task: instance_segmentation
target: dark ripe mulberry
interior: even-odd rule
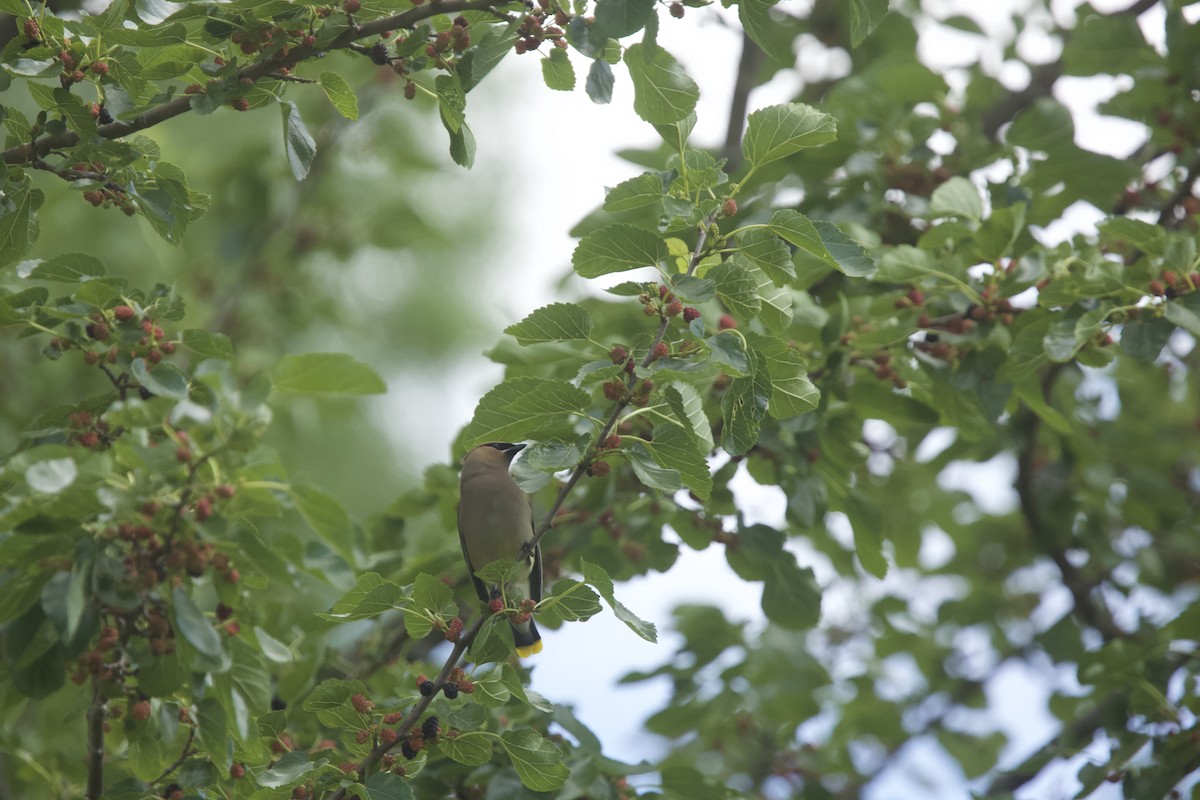
[[[382,66],[388,64],[388,51],[386,43],[382,41],[378,41],[372,46],[370,54],[372,61],[377,65]]]
[[[421,732],[424,738],[431,741],[437,738],[439,730],[440,722],[437,716],[429,716],[423,722],[421,728]]]
[[[417,753],[408,740],[405,740],[401,745],[401,751],[404,757],[411,760],[416,757]]]
[[[447,682],[442,689],[446,697],[451,700],[457,698],[459,691],[459,687],[457,683]]]

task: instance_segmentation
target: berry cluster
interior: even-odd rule
[[[1159,278],[1150,281],[1148,285],[1150,293],[1156,296],[1163,297],[1169,300],[1181,295],[1190,293],[1200,289],[1200,272],[1195,272],[1181,276],[1177,271],[1167,269],[1161,272]]]
[[[67,436],[70,444],[92,449],[107,447],[115,437],[110,435],[110,427],[107,421],[99,418],[89,412],[83,411],[70,414],[68,418],[68,425]]]
[[[551,5],[547,0],[539,0],[539,8],[523,17],[518,30],[518,37],[513,47],[517,54],[536,51],[544,41],[549,40],[557,48],[567,48],[567,42],[563,29],[571,18],[561,9],[556,9],[553,16],[557,25],[545,25]]]
[[[473,693],[475,688],[473,683],[465,674],[461,667],[455,667],[440,688],[448,699],[454,699],[458,697],[460,691],[467,694]],[[416,680],[416,685],[421,695],[427,697],[432,697],[438,692],[439,688],[435,682],[429,680],[425,675],[419,675]]]
[[[129,305],[124,303],[92,313],[82,331],[68,327],[68,335],[52,337],[44,353],[55,360],[64,352],[76,347],[81,350],[86,364],[116,364],[127,356],[129,361],[142,357],[150,367],[176,351],[176,342],[166,340],[163,328],[143,310],[139,312]]]

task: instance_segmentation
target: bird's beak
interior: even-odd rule
[[[526,448],[527,445],[523,443],[515,443],[517,444],[512,444],[504,451],[512,457],[522,450]]]

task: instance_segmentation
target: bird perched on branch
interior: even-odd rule
[[[502,586],[487,584],[475,575],[475,570],[496,561],[514,561],[533,534],[533,519],[528,497],[519,487],[509,472],[512,459],[526,445],[495,442],[476,446],[464,457],[460,480],[460,500],[458,512],[458,526],[464,557],[478,596],[485,604],[501,596]],[[515,588],[527,599],[538,602],[542,595],[542,572],[541,553],[539,545],[522,563],[515,579],[503,589],[506,595],[509,587]],[[518,655],[526,657],[542,650],[541,636],[528,612],[509,619]]]

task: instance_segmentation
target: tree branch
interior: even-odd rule
[[[1175,217],[1175,212],[1185,199],[1193,195],[1193,187],[1200,169],[1200,159],[1196,159],[1186,167],[1184,175],[1172,195],[1164,205],[1160,212],[1157,223],[1167,229],[1178,227],[1182,220]]]
[[[723,153],[729,164],[729,171],[737,167],[741,160],[741,143],[742,131],[746,118],[749,94],[757,85],[757,75],[763,62],[763,52],[747,33],[743,32],[742,41],[742,50],[738,66],[738,70],[730,105],[729,117]]]
[[[92,677],[93,697],[86,713],[87,733],[87,746],[86,761],[87,765],[86,800],[100,800],[103,793],[104,751],[105,698],[101,688],[99,677]]]
[[[239,72],[237,78],[256,81],[284,68],[291,68],[299,63],[329,51],[348,48],[357,40],[377,35],[389,30],[410,29],[420,22],[434,16],[472,10],[490,10],[496,3],[492,0],[444,0],[416,6],[403,13],[375,20],[349,28],[322,50],[303,44],[290,48],[283,58],[272,55],[249,66]],[[152,127],[191,110],[193,95],[182,95],[152,108],[127,121],[118,121],[99,126],[97,132],[101,138],[116,139]],[[73,147],[80,141],[77,133],[69,132],[43,137],[34,142],[7,149],[1,154],[6,164],[23,164],[40,157],[51,151]]]
[[[189,735],[179,756],[175,761],[164,769],[162,773],[151,782],[152,786],[161,782],[182,765],[185,760],[192,754],[192,746],[196,732],[196,727],[193,725],[189,730]]]

